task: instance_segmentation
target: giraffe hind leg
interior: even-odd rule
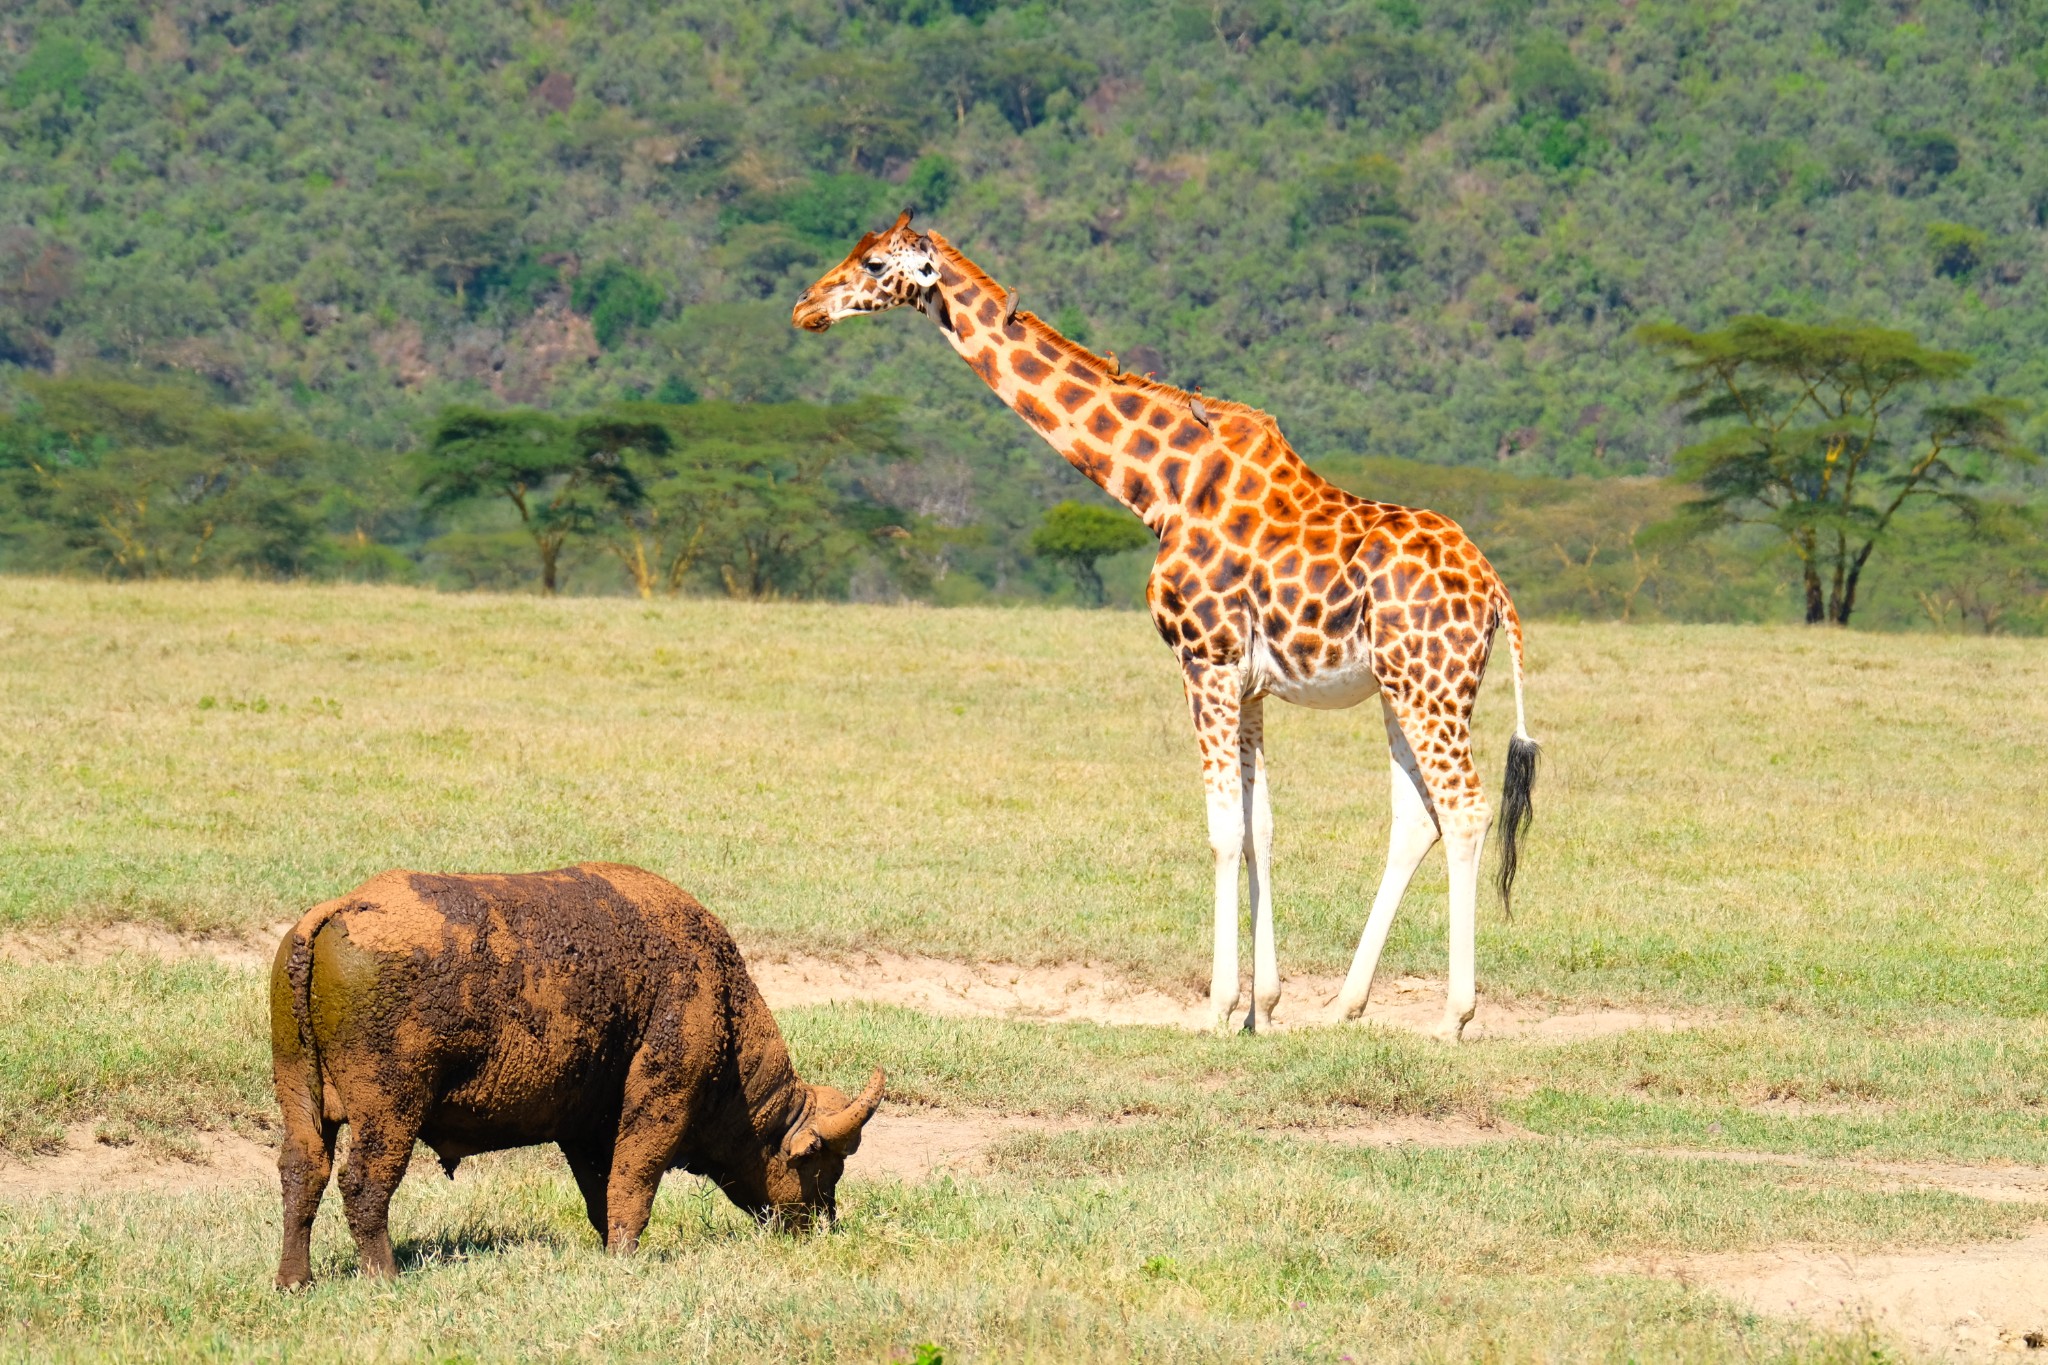
[[[1338,1000],[1338,1018],[1354,1021],[1363,1014],[1394,917],[1417,868],[1440,838],[1430,798],[1414,755],[1392,711],[1383,699],[1382,708],[1390,746],[1390,818],[1387,859],[1383,877]]]
[[[1479,1036],[1470,1026],[1476,1011],[1476,932],[1477,890],[1484,843],[1491,817],[1472,754],[1468,704],[1462,710],[1430,703],[1419,690],[1389,696],[1389,706],[1415,757],[1446,849],[1449,890],[1449,968],[1444,1016],[1429,1032],[1448,1041]]]

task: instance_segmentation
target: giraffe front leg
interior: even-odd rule
[[[1215,1032],[1228,1035],[1239,996],[1238,969],[1238,878],[1246,835],[1244,804],[1239,758],[1240,700],[1234,689],[1225,686],[1216,669],[1203,665],[1190,665],[1186,677],[1187,692],[1201,754],[1209,837],[1214,863],[1214,931],[1209,1023]]]
[[[1247,861],[1251,918],[1254,938],[1253,1006],[1245,1025],[1254,1032],[1270,1029],[1281,996],[1271,879],[1273,822],[1263,749],[1263,701],[1253,698],[1242,705],[1240,719],[1239,760],[1245,828],[1243,852]]]

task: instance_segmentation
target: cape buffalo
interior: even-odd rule
[[[883,1092],[880,1068],[857,1099],[798,1079],[779,1031],[725,927],[690,895],[654,874],[625,865],[588,863],[545,873],[463,876],[389,871],[306,913],[280,944],[270,981],[274,1080],[285,1128],[279,1164],[285,1215],[279,1287],[308,1283],[310,1230],[331,1169],[338,1126],[351,1124],[351,1151],[338,1181],[364,1273],[384,1277],[396,1272],[387,1226],[388,1205],[418,1139],[433,1149],[450,1175],[465,1155],[553,1141],[565,1154],[598,1235],[614,1254],[635,1250],[663,1172],[677,1167],[711,1178],[735,1204],[765,1221],[807,1228],[816,1214],[832,1217],[836,1184]]]

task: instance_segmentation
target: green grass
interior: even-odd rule
[[[0,1204],[0,1353],[29,1356],[890,1358],[930,1339],[955,1358],[1867,1359],[1872,1341],[1801,1330],[1614,1269],[1636,1251],[1949,1242],[2018,1231],[2036,1212],[1931,1193],[1885,1193],[1849,1168],[1735,1166],[1640,1148],[1752,1149],[1829,1156],[2048,1162],[2048,839],[2037,825],[2048,746],[2048,644],[1755,629],[1534,626],[1529,709],[1547,755],[1516,917],[1482,914],[1481,989],[1501,996],[1693,1009],[1700,1026],[1559,1045],[1503,1040],[1452,1050],[1381,1030],[1313,1030],[1254,1039],[936,1018],[884,1007],[791,1010],[783,1021],[806,1076],[849,1084],[880,1060],[896,1102],[1118,1120],[1076,1132],[1013,1138],[987,1176],[911,1184],[855,1178],[839,1235],[795,1241],[757,1235],[696,1182],[674,1178],[642,1261],[599,1258],[560,1165],[544,1154],[493,1160],[452,1186],[422,1177],[401,1194],[400,1244],[416,1269],[394,1286],[363,1285],[332,1207],[315,1243],[325,1281],[306,1299],[269,1293],[278,1212],[267,1194]],[[1206,975],[1208,868],[1195,759],[1170,658],[1132,615],[441,597],[400,590],[0,582],[0,932],[132,919],[198,932],[282,919],[386,866],[506,870],[609,857],[645,864],[694,890],[751,945],[829,952],[870,947],[1031,963],[1086,959],[1174,988]],[[194,1127],[269,1123],[261,977],[249,970],[121,956],[96,965],[0,963],[0,1149],[28,1153],[88,1119],[170,1145]],[[1380,871],[1387,780],[1377,712],[1271,712],[1283,967],[1341,971]],[[1401,1115],[1510,1121],[1537,1138],[1453,1152],[1339,1150],[1283,1130]],[[1433,861],[1398,921],[1384,970],[1442,975],[1443,874]],[[1498,677],[1482,704],[1481,762],[1496,782],[1508,699]]]
[[[703,1187],[665,1194],[639,1260],[619,1264],[599,1255],[560,1164],[535,1155],[488,1161],[450,1185],[435,1177],[408,1180],[394,1209],[393,1235],[407,1273],[392,1287],[353,1278],[354,1255],[331,1208],[316,1236],[318,1284],[304,1297],[282,1298],[266,1287],[278,1213],[263,1194],[0,1209],[0,1344],[57,1358],[110,1352],[173,1359],[204,1351],[300,1359],[652,1357],[873,1360],[933,1339],[955,1359],[1385,1359],[1390,1357],[1600,1359],[1848,1358],[1848,1344],[1745,1318],[1705,1295],[1589,1269],[1602,1259],[1655,1248],[1749,1248],[1799,1240],[1853,1246],[1991,1237],[2022,1225],[2024,1211],[1943,1195],[1878,1195],[1821,1181],[1788,1186],[1759,1169],[1529,1144],[1494,1150],[1354,1152],[1183,1120],[1011,1142],[987,1178],[851,1184],[838,1233],[800,1240],[759,1233]]]
[[[1085,957],[1167,984],[1206,980],[1208,862],[1195,756],[1174,664],[1136,614],[459,598],[396,590],[169,585],[131,588],[0,580],[0,766],[24,778],[0,821],[0,925],[134,917],[188,930],[267,923],[390,866],[502,870],[619,857],[688,885],[751,942],[826,950],[871,946],[1030,962]],[[1495,991],[1850,1012],[2048,1014],[2048,978],[2036,949],[2048,909],[2038,788],[2048,764],[2048,644],[1749,628],[1537,626],[1531,631],[1530,723],[1548,748],[1516,919],[1482,917],[1482,979]],[[1386,747],[1376,707],[1333,714],[1269,707],[1282,966],[1340,972],[1354,946],[1385,847]],[[1438,858],[1425,866],[1389,947],[1388,968],[1442,974],[1443,876]],[[1481,699],[1481,767],[1497,783],[1509,710],[1503,677]]]

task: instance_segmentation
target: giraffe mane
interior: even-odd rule
[[[1157,398],[1176,399],[1185,407],[1194,397],[1189,391],[1112,367],[1107,358],[1065,337],[1045,319],[1027,309],[1020,309],[1016,317],[1033,321],[1067,357],[1088,362],[1105,370],[1117,383]],[[1200,397],[1212,420],[1212,427],[1226,417],[1239,417],[1258,425],[1267,435],[1291,450],[1275,419],[1269,413],[1247,404],[1204,394]],[[935,229],[926,231],[926,236],[946,261],[990,296],[1001,300],[1008,292]]]

